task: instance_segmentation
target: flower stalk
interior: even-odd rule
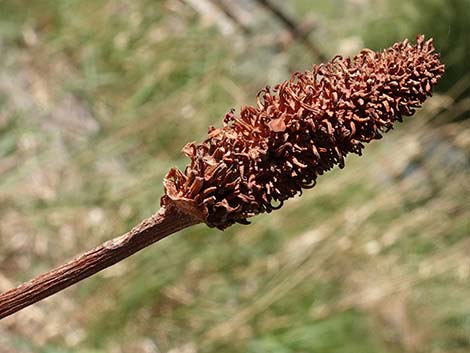
[[[226,114],[222,128],[210,127],[207,139],[199,144],[193,142],[186,145],[183,151],[192,160],[185,170],[171,169],[164,179],[165,194],[162,198],[160,211],[120,237],[108,241],[75,259],[0,295],[0,319],[64,289],[118,262],[157,241],[184,228],[203,222],[209,226],[224,229],[235,223],[247,224],[250,217],[280,208],[286,200],[316,185],[317,177],[335,166],[344,167],[346,156],[351,153],[361,154],[365,143],[381,138],[383,133],[392,129],[394,123],[414,114],[428,96],[443,74],[445,69],[434,50],[432,39],[425,41],[424,36],[419,36],[414,46],[407,39],[382,52],[376,52],[366,49],[352,59],[338,56],[326,64],[314,65],[312,71],[294,73],[290,79],[272,88],[266,87],[258,93],[256,106],[243,106],[238,116],[233,110]]]

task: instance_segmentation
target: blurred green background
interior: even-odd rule
[[[0,291],[6,290],[108,239],[121,234],[158,209],[163,176],[170,167],[188,163],[180,151],[185,142],[203,140],[209,124],[219,125],[226,110],[254,103],[257,89],[286,80],[292,71],[308,69],[321,58],[354,54],[364,47],[381,49],[420,33],[433,38],[448,69],[435,94],[415,116],[366,149],[363,157],[349,156],[345,170],[335,170],[319,178],[317,187],[290,201],[279,212],[254,218],[251,226],[236,225],[222,232],[199,225],[173,236],[87,280],[0,322],[0,352],[5,353],[131,352],[140,353],[266,352],[281,353],[470,352],[470,192],[469,165],[470,137],[469,120],[470,100],[469,37],[470,0],[395,0],[273,1],[266,1],[180,0],[1,0],[0,5]]]

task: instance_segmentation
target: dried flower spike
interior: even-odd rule
[[[432,39],[426,40],[422,35],[417,37],[417,44],[411,45],[407,39],[382,52],[376,52],[366,49],[352,59],[338,56],[326,64],[314,65],[312,71],[294,73],[289,80],[275,86],[272,91],[268,86],[257,94],[257,107],[243,106],[238,117],[233,111],[226,114],[222,128],[210,127],[207,139],[201,144],[189,143],[182,150],[192,160],[183,173],[176,168],[171,169],[164,180],[165,194],[161,201],[162,205],[171,204],[205,222],[208,226],[224,229],[236,222],[246,224],[249,217],[280,208],[285,200],[315,185],[317,177],[335,166],[344,167],[344,158],[350,153],[361,154],[364,144],[382,137],[382,133],[392,129],[394,121],[402,121],[403,116],[411,116],[419,108],[443,74],[445,69],[434,50]]]
[[[126,234],[108,241],[60,266],[0,295],[0,315],[1,319],[90,276],[118,262],[157,241],[184,228],[203,222],[212,227],[224,229],[236,222],[246,224],[249,217],[281,207],[285,200],[315,185],[317,176],[337,165],[344,167],[344,157],[349,153],[360,154],[365,143],[378,138],[404,116],[410,116],[424,101],[443,74],[444,68],[434,50],[431,40],[425,41],[423,36],[418,36],[416,45],[412,45],[406,40],[380,53],[364,50],[352,60],[335,57],[331,62],[313,67],[312,72],[296,73],[287,81],[271,89],[267,87],[259,92],[256,107],[242,107],[240,117],[231,112],[225,115],[223,128],[210,127],[208,138],[201,144],[189,143],[183,150],[192,160],[183,173],[176,169],[171,169],[164,180],[165,194],[161,199],[162,208],[151,217],[143,221]]]

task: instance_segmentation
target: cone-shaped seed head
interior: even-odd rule
[[[313,65],[313,70],[295,74],[287,81],[275,86],[272,91],[268,86],[257,94],[257,107],[243,106],[239,116],[232,112],[226,114],[222,128],[209,127],[208,138],[201,144],[189,143],[182,150],[192,160],[183,173],[175,168],[170,170],[164,181],[165,195],[162,199],[162,204],[174,203],[177,207],[199,218],[212,227],[223,229],[237,222],[245,224],[250,216],[280,208],[285,200],[315,185],[317,177],[337,165],[342,169],[345,156],[349,153],[361,154],[365,142],[382,138],[382,133],[392,129],[394,121],[402,121],[402,116],[411,116],[421,105],[443,74],[445,69],[434,50],[432,39],[425,41],[424,36],[418,36],[416,45],[411,45],[407,40],[379,53],[366,49],[352,59],[337,57],[325,64]]]

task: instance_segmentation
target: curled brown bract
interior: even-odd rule
[[[344,158],[350,153],[362,154],[363,144],[382,137],[382,133],[392,129],[393,123],[413,114],[421,105],[444,73],[444,68],[434,50],[432,39],[425,41],[424,36],[418,36],[416,45],[411,45],[407,39],[382,52],[376,52],[366,49],[352,59],[338,56],[326,64],[314,65],[312,71],[294,73],[290,79],[274,87],[262,89],[257,96],[257,107],[243,106],[238,117],[233,111],[226,114],[222,128],[210,127],[207,139],[202,144],[192,143],[186,145],[183,151],[192,160],[183,173],[173,167],[164,180],[165,195],[162,199],[162,204],[172,203],[182,210],[202,220],[212,227],[223,229],[237,222],[247,224],[247,218],[280,208],[284,201],[300,193],[303,188],[311,188],[315,185],[317,177],[335,166],[344,167]]]

